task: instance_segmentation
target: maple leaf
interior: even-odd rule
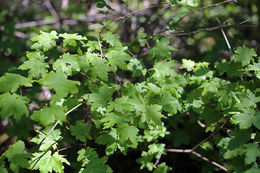
[[[77,46],[77,44],[76,40],[82,40],[87,38],[84,38],[80,35],[76,34],[78,33],[71,34],[65,33],[63,34],[59,34],[59,38],[60,37],[64,38],[63,43],[64,48],[66,45],[67,45],[75,47]]]
[[[111,46],[118,47],[122,47],[122,45],[119,39],[120,37],[120,35],[118,34],[114,34],[110,31],[107,32],[103,34],[102,35],[102,39],[109,43]]]
[[[162,105],[162,108],[163,110],[173,114],[176,114],[178,110],[181,111],[182,107],[177,98],[173,97],[170,93],[166,93],[166,95],[165,93],[159,101],[158,104]]]
[[[16,166],[24,168],[28,168],[29,167],[29,163],[27,159],[29,158],[29,153],[25,152],[24,153],[25,147],[25,146],[24,142],[19,140],[14,144],[10,146],[8,150],[3,153],[3,157],[4,156],[9,159],[7,160]]]
[[[254,57],[258,56],[257,55],[254,49],[252,49],[254,48],[250,49],[245,46],[241,47],[240,47],[235,50],[235,54],[233,58],[231,59],[234,60],[236,62],[241,62],[242,66],[245,66],[249,64],[251,59]]]
[[[133,145],[137,145],[138,141],[137,143],[137,135],[139,131],[136,127],[132,126],[127,125],[129,124],[123,123],[125,124],[120,125],[117,130],[117,131],[119,135],[119,140],[123,143],[127,141],[129,139],[132,143]]]
[[[58,70],[57,72],[51,71],[48,75],[43,78],[39,80],[39,83],[45,86],[49,89],[54,89],[56,93],[52,98],[53,100],[57,100],[61,98],[69,96],[67,95],[69,94],[75,94],[79,91],[78,90],[76,86],[77,85],[81,84],[80,83],[76,81],[68,80],[66,75]]]
[[[17,89],[21,86],[25,86],[30,87],[32,86],[31,82],[32,83],[30,79],[24,77],[18,74],[9,73],[5,73],[4,75],[0,77],[0,92],[6,92],[11,91],[13,93],[17,91]]]
[[[64,121],[66,120],[65,111],[63,107],[56,105],[52,105],[49,107],[45,107],[42,109],[38,111],[33,111],[35,112],[31,115],[31,119],[35,121],[39,122],[45,127],[52,123],[58,121],[56,120]]]
[[[154,71],[154,72],[151,77],[152,78],[156,79],[157,80],[161,80],[168,76],[172,76],[172,77],[176,75],[176,71],[175,73],[174,68],[177,64],[176,61],[162,61],[155,63],[153,68],[150,70]]]
[[[64,172],[64,168],[63,163],[65,163],[68,165],[70,165],[70,163],[65,159],[63,155],[58,154],[58,152],[55,152],[52,156],[52,152],[50,151],[45,152],[33,153],[33,156],[31,160],[30,161],[31,169],[35,170],[39,170],[43,173],[47,173],[55,171],[56,172],[62,173]]]
[[[41,31],[39,32],[42,33],[30,39],[35,42],[37,43],[35,43],[30,47],[33,49],[43,49],[44,52],[48,51],[51,48],[56,46],[56,39],[58,39],[57,33],[56,31],[52,31],[49,33]]]
[[[25,70],[29,70],[28,75],[29,78],[36,78],[40,76],[43,77],[47,74],[49,65],[46,63],[44,63],[44,60],[48,58],[44,56],[44,55],[39,52],[27,52],[26,55],[28,59],[28,60],[23,63],[18,69]]]
[[[106,166],[107,158],[108,157],[105,157],[99,158],[97,153],[96,152],[93,148],[87,147],[89,148],[79,150],[78,152],[78,156],[77,160],[80,161],[84,162],[83,163],[84,168],[83,173],[112,173],[112,169],[107,165]]]
[[[27,117],[29,114],[29,112],[26,104],[30,101],[29,100],[27,97],[16,95],[18,94],[3,93],[5,94],[0,95],[0,106],[1,110],[0,114],[2,119],[6,119],[13,115],[16,120],[20,120],[20,119],[24,113]]]
[[[126,61],[129,61],[131,58],[132,57],[128,54],[122,51],[116,50],[111,50],[107,52],[105,56],[108,60],[108,62],[110,65],[112,69],[112,71],[116,72],[118,67],[121,69],[126,70],[127,68]]]
[[[169,41],[170,42],[168,38],[163,38],[159,40],[156,40],[155,46],[149,50],[149,55],[153,58],[158,58],[171,59],[171,52],[172,50],[176,50],[176,49],[169,45]]]
[[[96,110],[100,107],[105,107],[108,101],[111,100],[112,100],[112,94],[113,94],[115,90],[114,88],[109,88],[105,83],[104,85],[100,87],[97,90],[96,88],[92,89],[91,90],[92,93],[90,94],[83,95],[83,98],[87,100],[87,104],[88,103],[92,105],[92,110]]]
[[[120,116],[113,112],[109,112],[111,113],[107,113],[103,115],[101,120],[100,121],[104,123],[104,129],[109,128],[122,121],[122,118]]]
[[[173,169],[171,167],[167,166],[165,162],[162,162],[162,164],[161,162],[153,172],[154,173],[167,173],[171,171]]]
[[[144,66],[142,62],[136,58],[131,58],[133,59],[130,59],[128,64],[127,65],[127,69],[131,71],[132,71],[133,78],[134,77],[142,75],[144,76],[147,72],[147,70]]]
[[[31,142],[33,142],[37,144],[38,144],[42,143],[39,149],[41,151],[46,151],[50,149],[51,146],[54,150],[57,149],[58,144],[57,143],[58,140],[61,139],[61,133],[59,129],[57,129],[53,130],[50,134],[43,142],[41,141],[45,138],[46,134],[50,131],[51,127],[49,127],[45,129],[44,132],[38,131],[36,132],[40,133],[35,137],[31,139]]]
[[[89,61],[91,64],[92,68],[93,68],[91,72],[92,78],[94,78],[94,80],[97,76],[98,77],[103,80],[107,81],[108,79],[108,71],[110,71],[109,69],[109,65],[108,65],[106,60],[99,57],[98,56],[97,54],[91,53],[87,53],[87,55],[86,55],[89,60]]]
[[[63,72],[68,75],[72,75],[72,72],[75,71],[80,71],[80,67],[78,62],[79,58],[79,56],[77,55],[71,55],[70,53],[67,53],[63,54],[61,59],[56,60],[53,64],[53,69],[57,71],[59,71],[59,70]]]
[[[258,144],[254,143],[251,143],[246,145],[245,163],[246,165],[251,164],[255,162],[257,158],[260,158],[260,149]]]
[[[192,71],[193,70],[195,66],[195,62],[191,60],[183,59],[182,60],[182,65],[180,67],[182,70],[184,68],[188,70],[186,71]]]
[[[161,111],[162,106],[158,105],[146,105],[146,112],[144,113],[147,121],[149,122],[151,121],[157,125],[162,125],[162,123],[160,119],[166,116],[162,115],[160,111]]]
[[[70,126],[71,134],[71,135],[76,137],[76,139],[78,139],[83,142],[86,142],[86,139],[90,139],[91,140],[92,138],[90,134],[91,126],[91,124],[84,125],[84,122],[82,120],[78,120],[74,126],[72,125]]]

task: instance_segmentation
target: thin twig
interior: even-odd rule
[[[160,154],[158,158],[154,164],[153,165],[154,168],[156,168],[161,158],[162,154]]]
[[[105,58],[105,57],[102,50],[102,45],[100,41],[100,32],[97,37],[97,38],[99,45],[100,50],[101,58]]]
[[[51,129],[45,136],[41,142],[38,144],[41,145],[44,141],[51,133],[60,122],[60,120],[58,120]],[[84,101],[80,103],[71,109],[67,112],[65,113],[65,117],[66,116],[73,111],[79,107],[86,102]]]
[[[224,31],[222,27],[220,29],[225,40],[228,47],[231,52],[232,50],[230,44]],[[220,20],[216,17],[216,19],[220,25],[221,25],[221,24]]]
[[[200,8],[192,11],[186,15],[180,18],[175,24],[177,24],[185,18],[195,13],[196,12],[198,12],[208,8],[220,6],[220,5],[231,2],[238,2],[235,0],[224,0],[224,1],[217,3],[214,4],[210,4],[206,6]]]
[[[191,150],[192,149],[184,149],[186,150],[182,149],[169,149],[165,150],[168,152],[183,153],[190,153],[206,161],[219,168],[226,172],[227,172],[227,169],[223,166],[219,164],[214,161],[209,160],[209,159],[196,152]]]
[[[86,74],[82,72],[79,72],[86,77],[96,86],[98,85]]]
[[[154,34],[154,36],[158,35],[159,36],[174,36],[172,35],[177,36],[188,36],[204,31],[212,31],[217,30],[221,28],[231,27],[236,26],[256,26],[254,25],[241,25],[239,22],[238,24],[230,25],[228,25],[224,24],[212,27],[203,28],[196,30],[188,32],[180,31],[182,32],[176,32],[168,34],[161,34],[161,32],[159,33]]]
[[[223,128],[228,121],[229,120],[225,120],[224,123],[219,127],[221,128],[219,128],[208,136],[208,137],[203,140],[196,145],[191,149],[193,151],[199,147],[201,145],[207,141],[211,138]]]

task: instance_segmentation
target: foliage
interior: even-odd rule
[[[102,28],[95,30],[93,35],[52,31],[47,32],[43,31],[31,38],[31,50],[26,52],[26,57],[13,73],[7,70],[0,78],[0,116],[2,121],[12,122],[22,132],[27,133],[22,136],[15,134],[18,138],[14,143],[5,148],[0,157],[0,172],[26,172],[34,170],[42,172],[64,172],[71,170],[84,173],[97,172],[117,172],[110,164],[113,156],[121,153],[127,157],[131,151],[140,151],[136,161],[142,170],[157,172],[171,172],[177,166],[164,160],[174,152],[189,153],[194,156],[189,158],[200,164],[202,172],[226,171],[231,172],[259,172],[260,150],[259,142],[260,136],[260,114],[259,110],[260,94],[260,81],[259,58],[255,49],[244,46],[235,48],[233,53],[227,58],[212,62],[195,60],[188,57],[176,59],[172,56],[178,51],[169,38],[154,36],[139,36],[134,40],[127,42],[123,42],[113,28],[115,21],[104,21]],[[183,11],[190,10],[199,4],[196,0],[167,1],[169,6],[179,6],[181,16]],[[99,0],[96,5],[99,9],[106,8],[111,11],[113,7],[104,1]],[[31,126],[30,130],[18,126],[23,120]],[[167,27],[174,33],[175,27],[170,20]],[[206,159],[216,161],[220,166],[215,166]],[[45,94],[49,93],[49,97],[39,97]],[[39,91],[39,85],[46,88]],[[10,134],[13,129],[9,127]],[[30,137],[25,140],[24,136]],[[193,148],[185,150],[186,147]]]

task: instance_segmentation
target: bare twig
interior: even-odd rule
[[[190,153],[206,161],[219,168],[226,172],[227,172],[227,169],[223,166],[219,164],[214,161],[209,160],[209,159],[196,152],[191,150],[192,149],[184,149],[186,150],[182,149],[169,149],[165,150],[168,152],[183,153]]]
[[[47,8],[52,15],[56,20],[57,21],[59,21],[60,18],[58,14],[55,10],[51,4],[49,0],[45,0],[44,3]]]
[[[102,50],[102,45],[100,41],[100,32],[97,37],[97,38],[99,45],[100,50],[101,58],[105,58]]]
[[[225,120],[224,123],[219,127],[221,128],[219,128],[208,136],[208,137],[203,140],[196,145],[191,149],[193,151],[199,147],[201,145],[207,141],[211,138],[223,128],[228,121],[229,120]]]
[[[154,164],[153,165],[154,168],[156,168],[161,158],[162,154],[160,154],[158,158]]]
[[[60,120],[58,120],[51,129],[45,136],[41,142],[38,144],[41,145],[44,141],[51,133],[60,122]],[[65,117],[66,116],[73,111],[79,107],[86,102],[84,101],[80,103],[71,109],[67,112],[65,113]]]
[[[192,11],[186,15],[180,18],[175,24],[177,24],[185,18],[195,13],[196,12],[198,12],[208,8],[220,6],[220,5],[231,2],[238,2],[235,0],[224,0],[224,1],[217,3],[214,4],[210,4],[206,6],[200,8]]]
[[[220,29],[225,40],[228,47],[231,52],[232,50],[230,44],[224,31],[222,27]],[[220,20],[216,17],[216,19],[220,25],[221,25],[221,24]]]
[[[168,34],[164,34],[160,32],[161,33],[156,33],[153,35],[157,36],[155,35],[162,36],[160,35],[167,36],[188,36],[204,31],[212,31],[217,30],[221,28],[224,28],[236,26],[256,26],[254,25],[241,25],[241,23],[243,24],[244,22],[240,22],[240,23],[232,25],[222,24],[217,26],[211,27],[203,28],[196,30],[188,32],[180,31],[182,32],[176,32]]]
[[[82,72],[79,72],[86,77],[96,86],[98,85],[89,77],[89,76]]]

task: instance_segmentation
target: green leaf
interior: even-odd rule
[[[248,112],[246,113],[238,113],[232,116],[232,122],[236,124],[239,124],[239,127],[242,129],[246,129],[251,127],[254,120],[254,115],[252,113]]]
[[[30,100],[26,97],[20,96],[16,94],[5,93],[1,95],[0,96],[0,107],[1,111],[0,114],[2,119],[6,119],[13,115],[16,120],[20,120],[20,119],[24,113],[27,117],[29,114],[29,110],[28,112],[27,104],[29,101]]]
[[[153,172],[154,173],[167,173],[171,171],[173,169],[171,167],[167,166],[165,162],[162,162],[162,164],[161,162]]]
[[[64,172],[64,168],[63,163],[65,163],[68,165],[70,165],[70,163],[65,159],[63,155],[58,154],[58,152],[56,152],[52,155],[51,151],[49,151],[45,152],[33,153],[33,156],[30,162],[31,168],[31,169],[35,170],[39,170],[43,173],[47,173],[55,171],[56,172],[62,173]]]
[[[53,69],[57,71],[61,71],[65,73],[65,74],[70,76],[71,74],[72,76],[72,72],[80,71],[80,67],[78,62],[79,60],[79,56],[77,55],[71,55],[70,53],[67,53],[63,54],[61,59],[56,60],[53,64]]]
[[[34,42],[37,42],[35,43],[30,47],[33,49],[41,49],[45,52],[49,50],[51,48],[56,46],[56,39],[58,39],[57,32],[55,31],[51,31],[51,33],[47,33],[47,32],[40,31],[41,34],[38,35],[30,39]]]
[[[28,59],[28,60],[23,63],[18,69],[25,70],[29,70],[28,77],[31,78],[36,78],[40,76],[42,77],[46,77],[45,76],[48,72],[49,65],[46,63],[44,63],[44,60],[48,58],[44,56],[44,55],[39,52],[27,52],[26,55]]]
[[[118,67],[119,68],[125,70],[127,69],[126,61],[129,61],[131,59],[130,55],[122,51],[116,50],[111,50],[105,55],[108,60],[108,62],[112,68],[112,71],[116,72]]]
[[[160,81],[166,78],[167,77],[171,76],[172,77],[176,75],[176,71],[175,73],[174,68],[177,64],[176,61],[162,61],[155,63],[153,68],[150,70],[154,71],[154,72],[151,77],[152,78],[153,78]]]
[[[142,75],[145,76],[147,72],[147,70],[144,66],[142,62],[136,58],[131,58],[133,59],[130,59],[128,64],[127,65],[127,69],[131,71],[132,71],[133,78],[134,77]]]
[[[149,148],[148,153],[148,154],[155,155],[156,155],[157,160],[159,158],[161,154],[166,154],[165,149],[165,144],[151,144],[147,147]]]
[[[108,101],[111,100],[112,100],[112,94],[113,94],[115,90],[114,88],[109,88],[105,83],[104,85],[100,87],[97,90],[96,88],[91,91],[92,92],[91,94],[83,95],[83,98],[87,100],[87,104],[88,103],[92,105],[92,110],[96,110],[100,107],[105,107]]]
[[[187,69],[187,71],[192,71],[193,70],[195,66],[195,62],[191,60],[183,59],[182,60],[182,65],[180,66],[181,70],[183,68]]]
[[[176,114],[178,110],[181,111],[182,107],[177,98],[173,97],[170,93],[167,92],[167,93],[162,96],[162,97],[158,102],[158,104],[162,105],[162,108],[163,110],[168,112],[172,114]]]
[[[236,62],[241,62],[243,67],[244,66],[245,66],[249,64],[252,58],[257,56],[257,55],[254,49],[252,49],[254,48],[250,49],[245,46],[241,47],[240,47],[235,50],[235,54],[233,58],[231,59],[234,60]]]
[[[102,39],[109,43],[111,46],[118,47],[122,47],[122,45],[119,39],[120,37],[120,35],[118,34],[114,34],[110,31],[107,32],[103,34],[102,35]]]
[[[59,37],[63,37],[64,38],[63,43],[64,48],[66,45],[67,45],[75,47],[77,46],[77,44],[76,40],[83,40],[83,37],[82,36],[77,34],[78,33],[71,34],[65,33],[63,34],[59,34]]]
[[[91,128],[91,124],[84,125],[84,122],[82,120],[78,120],[78,122],[77,120],[75,126],[71,125],[70,127],[71,135],[76,137],[76,139],[78,139],[83,142],[86,142],[87,139],[91,140],[92,138],[90,134]]]
[[[247,144],[246,152],[245,163],[247,165],[255,162],[257,158],[260,158],[260,149],[258,145],[259,144],[253,143],[249,144]]]
[[[58,145],[57,141],[60,139],[61,139],[61,133],[59,129],[56,129],[52,131],[48,137],[44,140],[39,149],[41,151],[45,151],[50,150],[50,147],[54,149],[54,150],[57,149]],[[37,144],[40,144],[43,139],[44,139],[47,134],[51,129],[51,127],[47,127],[49,128],[46,128],[44,132],[38,131],[39,134],[36,137],[32,138],[31,142],[33,142]]]
[[[109,69],[109,65],[108,65],[106,60],[99,57],[98,56],[98,55],[93,53],[91,54],[92,53],[87,53],[87,55],[86,55],[89,60],[89,61],[91,64],[92,68],[93,68],[91,72],[92,78],[94,78],[94,80],[97,76],[98,77],[103,80],[106,81],[108,80],[108,72],[110,71]]]
[[[6,92],[11,91],[13,93],[17,91],[17,89],[21,86],[25,86],[30,87],[32,86],[31,82],[32,83],[30,79],[24,77],[18,74],[9,73],[5,73],[5,75],[1,76],[0,79],[0,92]]]
[[[60,71],[56,72],[51,71],[47,76],[39,80],[39,83],[45,86],[49,89],[54,89],[56,93],[52,99],[54,100],[58,100],[61,98],[67,97],[69,93],[70,94],[76,94],[78,91],[77,86],[75,86],[80,84],[80,83],[76,81],[68,80],[66,75]]]
[[[137,135],[139,131],[136,127],[132,126],[127,125],[129,124],[124,123],[124,124],[119,126],[117,130],[117,131],[119,135],[119,140],[123,143],[127,141],[129,139],[133,144],[137,146]]]
[[[163,38],[159,40],[156,40],[155,46],[149,50],[149,55],[153,58],[159,59],[162,58],[167,59],[171,59],[171,51],[176,50],[176,49],[169,45],[170,41],[168,38]]]
[[[27,159],[28,157],[29,159],[29,153],[25,152],[24,153],[25,147],[25,146],[24,142],[19,140],[14,144],[9,147],[9,148],[3,155],[8,158],[8,161],[15,165],[19,167],[26,168],[30,167],[29,166],[29,163]]]
[[[47,126],[54,122],[58,121],[56,120],[64,121],[66,120],[65,111],[63,107],[55,105],[51,105],[50,107],[45,107],[42,109],[38,111],[33,111],[35,112],[31,115],[31,119],[40,123],[44,126],[46,127]]]
[[[151,121],[157,125],[162,125],[162,123],[160,119],[164,117],[164,115],[162,115],[160,111],[161,111],[162,106],[158,105],[147,105],[146,108],[145,116],[147,121],[149,122]]]
[[[84,168],[83,173],[112,173],[112,169],[107,165],[106,166],[107,158],[108,157],[105,157],[99,158],[98,155],[93,148],[87,147],[89,148],[79,150],[78,152],[78,156],[79,155],[77,159],[78,161],[82,161],[83,163]]]
[[[101,120],[100,121],[104,123],[104,129],[112,127],[116,124],[121,122],[122,120],[122,118],[120,116],[113,112],[109,112],[111,113],[107,113],[103,115]]]
[[[178,2],[176,3],[186,4],[190,6],[198,6],[198,4],[199,0],[175,0]]]

